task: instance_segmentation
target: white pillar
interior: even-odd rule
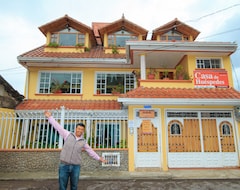
[[[141,79],[144,80],[146,79],[146,65],[145,58],[145,54],[141,54],[140,57],[140,65]]]

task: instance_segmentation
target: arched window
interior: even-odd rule
[[[170,131],[171,135],[177,135],[181,134],[181,131],[180,124],[176,122],[172,123],[170,127]]]
[[[224,135],[230,135],[231,134],[230,127],[227,123],[223,123],[221,127],[222,133]]]

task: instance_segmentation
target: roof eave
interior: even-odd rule
[[[189,52],[198,51],[203,51],[222,52],[227,52],[231,53],[235,52],[237,48],[237,44],[236,43],[224,42],[178,42],[169,42],[149,41],[127,41],[126,44],[130,50],[156,50],[154,51],[158,50],[165,51],[163,50],[170,51],[191,51]]]
[[[180,106],[184,105],[188,105],[207,106],[234,106],[239,105],[240,99],[198,99],[180,98],[154,98],[154,102],[152,98],[118,98],[118,102],[120,102],[124,105],[137,105],[142,104],[161,105],[176,105]]]
[[[47,62],[56,63],[103,63],[120,64],[118,63],[124,64],[122,63],[126,64],[127,62],[125,58],[124,59],[120,58],[116,59],[117,58],[56,58],[48,57],[50,58],[30,57],[23,57],[19,56],[17,58],[19,62],[20,63],[24,62],[39,63],[49,63]]]

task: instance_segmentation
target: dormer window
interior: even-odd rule
[[[61,46],[75,46],[77,44],[82,44],[84,47],[85,41],[85,35],[74,29],[70,27],[71,28],[67,28],[58,32],[54,33],[51,34],[51,43],[56,43],[60,45]]]
[[[188,37],[182,34],[175,30],[170,30],[170,31],[162,35],[161,38],[162,41],[188,41]]]
[[[126,41],[129,40],[137,40],[138,38],[137,36],[128,32],[124,30],[121,30],[119,31],[108,35],[108,46],[111,47],[109,46],[125,47]]]

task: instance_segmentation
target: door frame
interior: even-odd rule
[[[161,165],[162,158],[161,153],[162,147],[161,149],[162,144],[161,139],[161,120],[160,109],[158,108],[145,109],[143,108],[136,108],[133,110],[134,114],[134,139],[134,169],[143,167],[146,168],[159,168],[163,167]],[[141,125],[143,120],[151,120],[151,122],[155,128],[157,128],[158,151],[159,152],[139,152],[137,151],[138,141],[138,134],[137,130]],[[136,114],[141,110],[154,110],[155,114],[154,118],[141,118]],[[151,158],[155,158],[157,160],[147,160]],[[155,163],[153,162],[157,163],[155,165],[151,165],[151,163]],[[144,159],[147,161],[146,163],[144,160]]]

